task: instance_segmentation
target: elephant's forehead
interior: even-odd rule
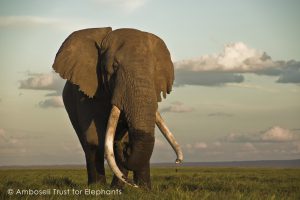
[[[144,32],[134,29],[119,29],[110,33],[109,36],[108,36],[112,43],[114,42],[119,45],[122,46],[131,47],[135,47],[135,48],[143,46],[143,47],[147,46],[148,48],[152,46],[158,41],[162,40],[161,39],[154,35],[150,33]]]

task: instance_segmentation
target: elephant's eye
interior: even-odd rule
[[[114,72],[116,72],[118,68],[119,64],[120,63],[116,60],[114,60],[113,64],[112,68],[113,67]]]

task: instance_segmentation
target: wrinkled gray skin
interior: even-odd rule
[[[61,47],[56,56],[53,66],[54,70],[67,80],[63,92],[63,99],[67,112],[85,153],[89,184],[97,182],[106,183],[104,164],[104,142],[108,119],[112,105],[117,106],[121,111],[115,138],[115,148],[117,165],[126,176],[129,170],[133,171],[135,184],[151,189],[149,162],[154,145],[155,114],[158,106],[157,102],[161,101],[160,93],[165,97],[171,90],[174,78],[173,66],[168,49],[161,39],[152,34],[133,29],[120,29],[112,31],[111,28],[98,28],[96,29],[87,29],[75,32],[68,37]],[[129,136],[128,145],[123,148],[118,145],[127,131]],[[112,183],[112,187],[121,187],[122,183],[114,176]]]

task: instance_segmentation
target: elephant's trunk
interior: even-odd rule
[[[156,113],[157,109],[157,99],[156,94],[151,76],[144,77],[139,74],[149,74],[151,73],[137,73],[144,68],[137,67],[135,71],[128,72],[123,69],[118,70],[114,83],[114,88],[111,102],[113,106],[107,128],[105,147],[106,155],[108,163],[115,175],[121,180],[129,185],[136,186],[126,178],[117,166],[114,155],[113,148],[114,137],[118,119],[121,111],[127,122],[129,135],[129,148],[130,153],[123,164],[126,169],[133,171],[137,174],[144,172],[149,167],[149,163],[154,147],[154,137],[155,123],[157,124],[169,142],[177,153],[178,162],[182,160],[182,152],[174,137],[163,122],[161,118],[157,119]],[[141,185],[148,184],[150,177],[144,176],[136,180],[136,184]]]
[[[128,178],[121,172],[116,163],[113,149],[113,145],[115,133],[118,121],[120,114],[120,110],[115,106],[113,106],[111,111],[108,123],[106,132],[105,147],[105,154],[108,164],[112,170],[115,175],[122,181],[125,183],[134,187],[138,187],[137,185],[128,180]]]
[[[127,158],[125,163],[123,163],[125,168],[132,171],[139,171],[146,167],[149,163],[150,158],[152,154],[154,145],[155,115],[157,108],[157,100],[153,82],[150,76],[143,75],[150,73],[143,72],[143,68],[150,69],[147,65],[140,65],[127,66],[126,70],[122,68],[119,69],[114,83],[115,86],[113,92],[111,103],[119,108],[122,112],[122,114],[128,125],[130,154]]]
[[[131,181],[121,172],[116,163],[114,154],[113,145],[115,134],[116,129],[120,114],[121,111],[115,106],[113,106],[110,115],[108,123],[106,132],[105,147],[105,154],[108,164],[112,170],[115,175],[122,181],[127,184],[134,187],[139,187]],[[181,149],[179,145],[176,141],[173,135],[168,128],[164,122],[162,118],[158,112],[156,112],[156,123],[159,128],[170,144],[173,148],[177,155],[176,163],[181,163],[183,159],[183,154]]]
[[[174,150],[177,156],[177,158],[175,162],[177,164],[181,163],[183,160],[183,154],[180,146],[175,139],[175,138],[171,132],[166,125],[159,112],[157,110],[156,115],[156,124],[162,133]]]

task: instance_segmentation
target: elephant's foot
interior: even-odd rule
[[[88,178],[88,185],[97,184],[105,185],[106,183],[106,179],[105,175],[97,175],[91,178]]]
[[[106,183],[106,179],[105,175],[98,175],[96,181],[97,183],[105,185]]]
[[[124,183],[124,182],[120,180],[114,175],[111,183],[111,188],[123,189],[125,184]],[[127,178],[128,175],[128,170],[125,170],[127,169],[121,167],[120,169]]]

